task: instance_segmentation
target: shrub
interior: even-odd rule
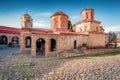
[[[82,47],[86,47],[88,45],[86,43],[82,43]]]
[[[12,41],[11,43],[10,41],[8,44],[9,47],[12,47],[13,45]]]

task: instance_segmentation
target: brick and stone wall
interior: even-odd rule
[[[4,33],[0,33],[0,37],[3,36],[5,36],[7,39],[7,44],[11,42],[12,42],[12,38],[15,37],[17,37],[18,39],[18,43],[19,41],[20,42],[19,38],[20,39],[20,35],[18,34],[16,34],[12,33],[14,34],[10,33],[12,34]],[[19,44],[20,44],[21,43],[19,43]]]
[[[105,46],[106,42],[105,44],[106,40],[106,34],[93,33],[91,33],[89,34],[88,45],[90,47],[105,47]]]

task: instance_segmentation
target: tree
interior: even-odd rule
[[[71,21],[69,19],[68,24],[68,28],[69,30],[73,30],[73,27]]]
[[[107,45],[108,47],[112,47],[116,48],[117,46],[117,42],[116,41],[117,35],[113,32],[109,32],[108,34],[108,38],[109,40]]]

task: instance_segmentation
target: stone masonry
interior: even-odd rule
[[[106,32],[105,34],[103,27],[99,24],[102,22],[94,20],[94,10],[90,8],[88,8],[82,11],[81,12],[82,17],[81,21],[78,22],[74,24],[74,30],[72,31],[68,29],[68,24],[69,16],[64,13],[60,11],[57,12],[53,14],[50,18],[51,25],[51,29],[36,28],[32,28],[32,21],[33,21],[30,15],[26,14],[23,15],[21,19],[21,24],[22,26],[20,34],[20,49],[22,52],[26,51],[30,51],[33,56],[42,55],[47,55],[51,53],[57,53],[61,51],[70,50],[75,49],[83,45],[82,44],[82,43],[86,43],[88,47],[105,47],[106,41]]]

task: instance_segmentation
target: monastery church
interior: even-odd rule
[[[88,48],[97,47],[105,47],[106,41],[106,33],[105,33],[103,28],[100,24],[102,23],[99,21],[94,20],[94,10],[90,8],[87,8],[81,11],[81,20],[74,24],[73,26],[74,30],[69,30],[68,27],[69,16],[63,12],[59,11],[50,16],[51,29],[35,28],[33,28],[33,21],[32,17],[28,14],[24,14],[21,18],[21,28],[19,29],[13,30],[17,32],[13,34],[15,35],[19,38],[15,41],[20,43],[17,44],[21,43],[20,44],[20,51],[23,52],[30,51],[32,56],[43,55],[45,56],[53,53],[57,53],[56,54],[62,51],[71,50],[76,49],[82,46],[83,43],[86,43]],[[3,38],[0,39],[1,43],[3,43],[3,41],[6,43],[10,42],[12,40],[9,40],[9,36],[4,41]],[[6,34],[8,35],[12,35],[13,33],[3,33],[1,29],[0,32],[0,33],[5,34],[4,37]],[[0,36],[4,36],[2,35],[0,35]],[[12,39],[11,37],[10,39]],[[6,42],[7,41],[9,42]]]

